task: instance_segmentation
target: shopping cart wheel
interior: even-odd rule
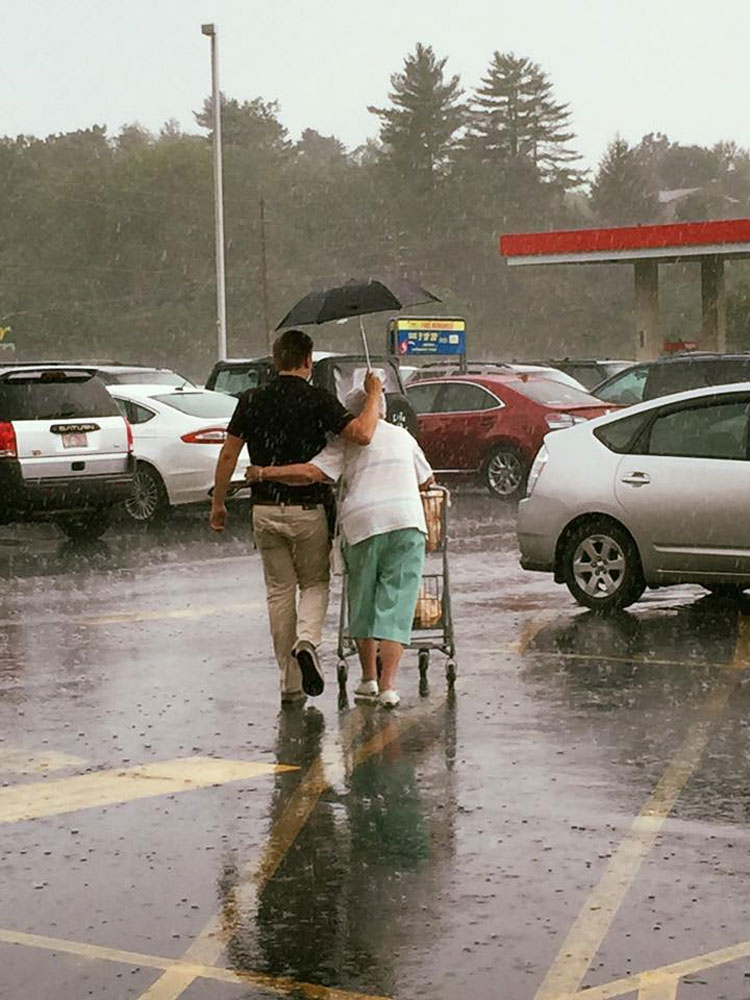
[[[418,655],[419,685],[419,689],[420,695],[425,696],[428,692],[428,679],[427,677],[429,665],[429,658],[430,654],[428,649],[420,649]]]
[[[337,667],[337,677],[339,688],[345,688],[348,678],[348,668],[346,663],[344,660],[340,660]]]
[[[456,663],[450,659],[446,664],[446,678],[448,685],[452,688],[455,683],[457,672]]]

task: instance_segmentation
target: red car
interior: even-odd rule
[[[420,381],[407,385],[406,392],[419,420],[419,439],[428,460],[437,472],[480,477],[494,495],[507,499],[518,499],[523,491],[530,466],[547,433],[610,412],[614,407],[581,391],[532,373],[459,375]]]

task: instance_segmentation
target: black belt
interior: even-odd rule
[[[304,510],[311,510],[320,508],[324,508],[325,505],[321,502],[297,503],[299,502],[264,500],[253,500],[253,506],[260,506],[287,507],[300,507]]]

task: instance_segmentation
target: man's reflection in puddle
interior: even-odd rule
[[[223,914],[238,925],[228,952],[231,966],[369,993],[392,993],[397,982],[393,963],[399,949],[414,946],[414,937],[429,934],[430,916],[440,889],[435,885],[445,877],[447,856],[453,853],[453,820],[456,808],[449,760],[455,751],[455,706],[442,705],[425,717],[424,725],[407,725],[377,708],[357,708],[341,715],[341,755],[324,746],[325,719],[316,709],[287,709],[280,714],[276,753],[277,762],[298,765],[302,770],[276,775],[269,818],[277,831],[287,825],[296,833],[273,875],[260,889],[253,912]],[[326,787],[314,803],[309,799],[318,768],[322,768]],[[222,893],[231,908],[236,874],[227,871]]]

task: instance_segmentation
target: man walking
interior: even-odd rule
[[[303,489],[260,480],[252,488],[254,538],[262,559],[272,640],[280,672],[282,704],[298,703],[323,691],[324,680],[317,652],[328,604],[329,576],[329,533],[327,512],[332,502],[330,487],[319,482]],[[217,463],[210,521],[213,531],[223,532],[226,522],[225,496],[242,448],[247,444],[251,464],[263,467],[307,462],[337,434],[356,444],[369,445],[377,427],[382,386],[379,379],[370,372],[365,378],[366,406],[355,418],[329,392],[311,385],[313,340],[301,330],[287,330],[278,336],[272,352],[278,376],[261,389],[244,393],[240,397]]]
[[[340,528],[345,543],[344,556],[348,574],[349,634],[356,639],[362,670],[362,680],[354,692],[355,700],[378,701],[385,708],[396,708],[400,700],[395,683],[404,647],[409,646],[415,609],[422,579],[427,529],[420,492],[434,484],[433,473],[415,439],[404,429],[385,422],[385,407],[370,446],[362,448],[341,440],[332,442],[308,463],[276,467],[251,467],[246,470],[247,482],[280,482],[305,490],[312,483],[340,481]],[[355,389],[345,400],[347,407],[356,414],[367,404],[364,392]],[[382,665],[379,679],[377,668],[378,654]]]

